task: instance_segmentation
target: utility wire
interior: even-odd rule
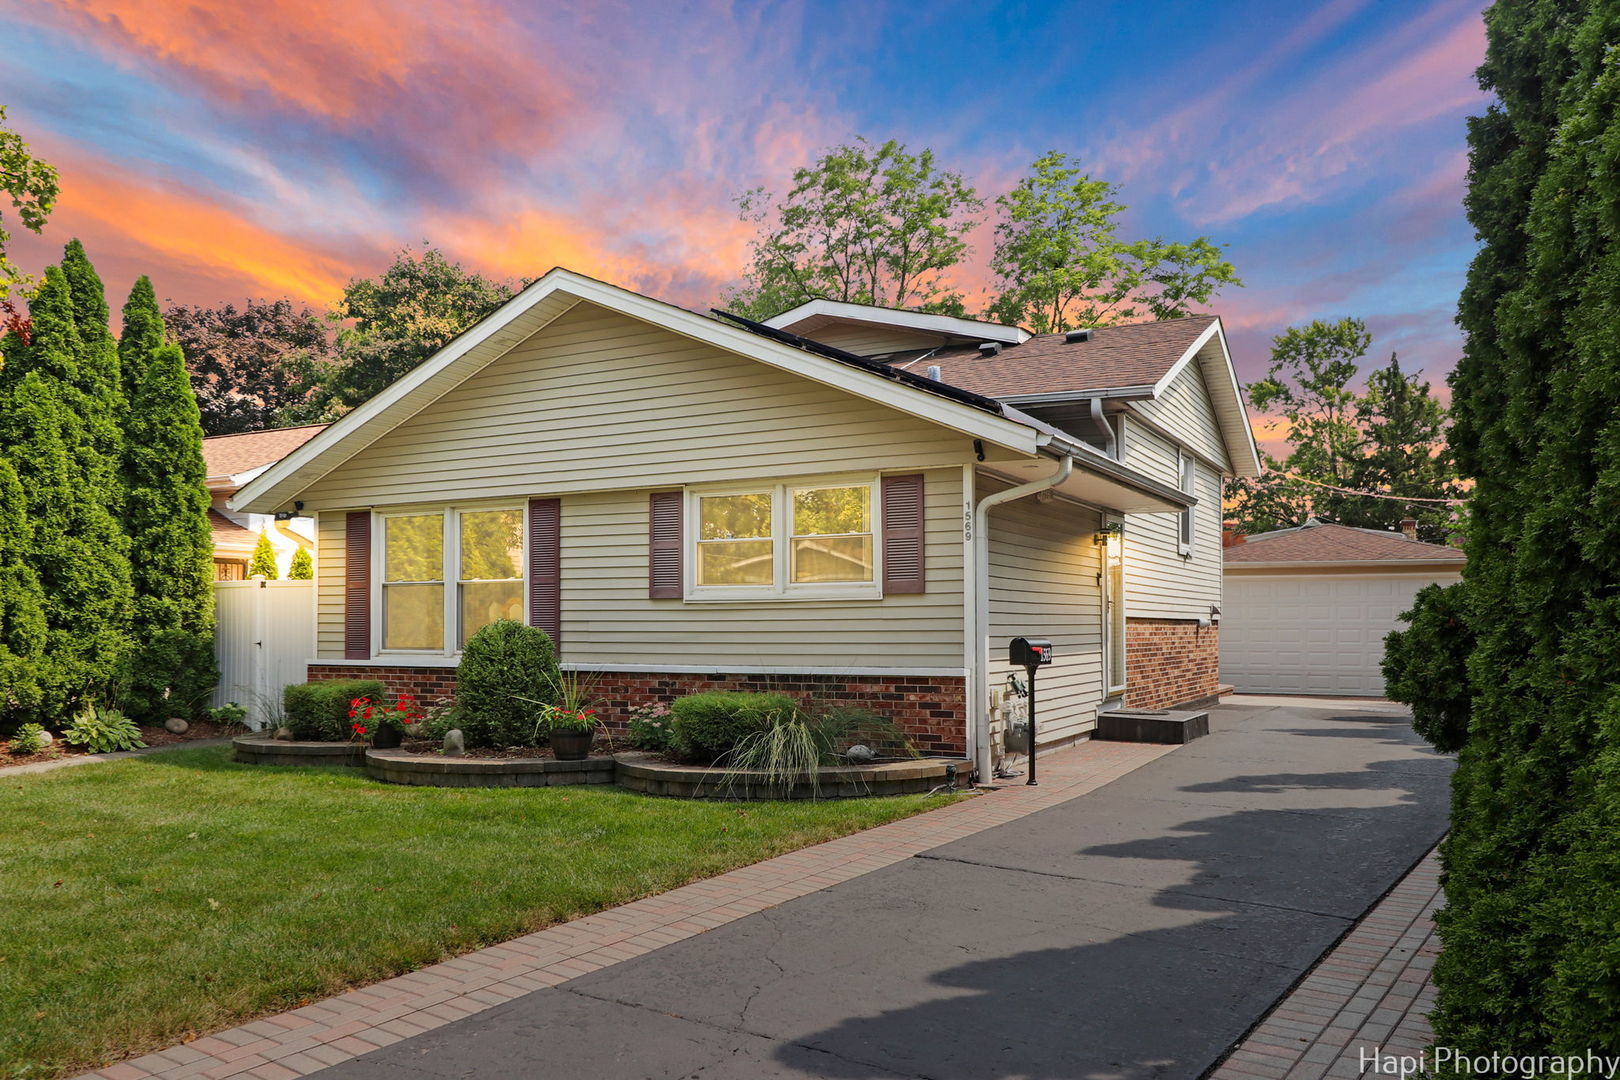
[[[1376,498],[1405,503],[1428,503],[1452,506],[1464,505],[1464,499],[1413,497],[1404,497],[1384,493],[1353,489],[1317,481],[1296,475],[1280,474],[1273,474],[1283,479],[1296,481],[1327,489],[1338,493],[1352,496]]]

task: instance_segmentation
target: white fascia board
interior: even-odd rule
[[[946,334],[953,336],[1016,344],[1025,342],[1032,335],[1021,328],[937,314],[896,309],[817,298],[763,321],[763,325],[784,330],[813,317],[822,316],[870,324]]]
[[[1037,404],[1058,404],[1099,398],[1112,399],[1146,399],[1155,396],[1155,387],[1151,385],[1109,387],[1040,393],[997,396],[997,400],[1014,405]]]
[[[1261,472],[1261,464],[1257,445],[1244,402],[1241,384],[1236,375],[1221,321],[1218,316],[1154,386],[1152,396],[1156,398],[1164,393],[1177,376],[1200,355],[1212,339],[1219,347],[1220,364],[1201,364],[1219,417],[1224,399],[1228,422],[1222,422],[1223,434],[1233,461],[1233,475],[1247,478],[1258,477]],[[1234,438],[1236,427],[1242,428],[1241,438]]]
[[[1025,424],[771,340],[747,330],[557,267],[543,276],[496,311],[355,410],[335,422],[238,491],[227,503],[233,508],[270,513],[295,492],[279,490],[288,481],[371,426],[381,429],[345,456],[344,460],[427,404],[409,408],[410,394],[485,344],[524,313],[555,293],[604,307],[670,331],[755,360],[1018,452],[1033,455],[1038,447],[1037,432]],[[508,350],[504,345],[484,361],[486,365]],[[341,463],[335,460],[322,474]],[[300,486],[314,481],[311,475]]]

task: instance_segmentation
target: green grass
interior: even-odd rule
[[[0,1076],[48,1077],[77,1071],[404,972],[471,949],[942,804],[919,796],[810,803],[726,804],[654,799],[611,788],[445,789],[397,787],[371,781],[355,770],[237,765],[217,746],[0,780]]]

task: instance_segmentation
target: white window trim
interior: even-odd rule
[[[683,572],[683,595],[685,602],[766,602],[882,599],[882,516],[880,476],[865,473],[857,477],[835,476],[795,480],[696,486],[685,488],[682,562]],[[820,488],[865,486],[869,490],[873,557],[872,577],[870,582],[794,584],[789,580],[792,542],[790,498],[792,492]],[[769,493],[772,500],[773,583],[769,585],[734,586],[701,586],[697,584],[698,549],[701,530],[701,499],[705,497]]]
[[[1106,698],[1121,697],[1127,689],[1128,675],[1127,635],[1128,631],[1128,611],[1126,601],[1126,553],[1123,518],[1104,518],[1104,528],[1118,527],[1120,531],[1117,538],[1119,571],[1116,582],[1110,563],[1108,544],[1104,544],[1098,555],[1101,563],[1099,577],[1103,584],[1104,602],[1102,616],[1104,649],[1103,668]],[[1120,660],[1119,681],[1114,684],[1113,655],[1117,648]]]
[[[1177,482],[1184,493],[1196,497],[1197,474],[1198,464],[1197,459],[1178,446],[1177,451]],[[1192,556],[1195,537],[1195,526],[1194,507],[1187,507],[1178,514],[1177,531],[1178,553],[1183,556]]]
[[[372,512],[371,592],[371,625],[372,655],[376,658],[392,657],[445,658],[453,667],[463,652],[455,644],[460,635],[460,518],[463,513],[514,510],[520,514],[520,535],[522,546],[519,581],[524,623],[530,623],[528,579],[529,575],[528,522],[526,502],[503,501],[491,504],[446,504],[393,509]],[[433,515],[442,515],[444,565],[442,569],[444,646],[438,649],[389,649],[385,647],[384,602],[384,575],[386,540],[386,519],[396,517]]]

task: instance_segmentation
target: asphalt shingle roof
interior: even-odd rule
[[[1097,328],[1085,342],[1067,343],[1063,334],[1035,335],[1021,344],[1004,346],[997,355],[986,357],[975,347],[952,347],[911,363],[908,369],[921,374],[927,366],[939,365],[943,382],[991,397],[1068,392],[1151,385],[1163,377],[1216,318],[1206,315],[1170,320]]]
[[[1251,535],[1244,542],[1224,548],[1226,564],[1295,562],[1306,563],[1394,561],[1466,561],[1465,553],[1458,548],[1407,539],[1403,534],[1372,531],[1328,523],[1318,523],[1297,528]]]
[[[278,461],[325,429],[325,423],[295,427],[272,429],[203,438],[203,447],[207,476],[211,479],[236,475]]]

